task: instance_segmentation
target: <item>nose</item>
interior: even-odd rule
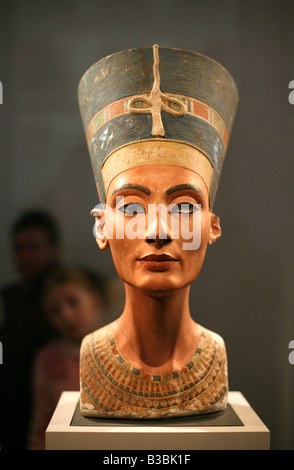
[[[167,219],[167,211],[165,207],[163,208],[156,208],[156,212],[148,213],[148,222],[147,229],[145,235],[145,241],[150,244],[155,243],[158,245],[163,246],[172,243],[171,231]]]

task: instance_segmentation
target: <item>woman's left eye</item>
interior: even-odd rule
[[[186,214],[190,214],[199,210],[197,205],[196,204],[188,203],[177,203],[179,204],[175,204],[171,211],[172,214],[177,213]]]
[[[117,208],[126,215],[134,215],[138,214],[145,213],[145,209],[144,208],[141,204],[137,203],[129,203]]]

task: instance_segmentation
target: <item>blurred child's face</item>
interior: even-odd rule
[[[99,325],[99,310],[101,307],[101,301],[99,295],[95,294],[76,284],[65,284],[53,287],[46,300],[46,309],[50,320],[53,325],[62,336],[71,341],[80,342],[85,335],[96,329]]]

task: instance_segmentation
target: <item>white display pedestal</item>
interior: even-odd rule
[[[198,417],[191,417],[166,419],[149,423],[143,420],[137,421],[85,418],[80,415],[78,406],[79,392],[63,392],[48,427],[46,431],[46,450],[173,450],[268,450],[270,446],[270,433],[240,392],[229,392],[229,402],[227,411]]]

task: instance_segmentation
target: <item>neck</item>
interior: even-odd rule
[[[192,319],[189,310],[189,286],[173,292],[156,294],[143,292],[129,285],[125,285],[125,307],[122,315],[114,324],[114,335],[119,348],[124,357],[135,366],[149,373],[161,373],[165,371],[182,367],[194,352],[199,338],[198,327]]]

